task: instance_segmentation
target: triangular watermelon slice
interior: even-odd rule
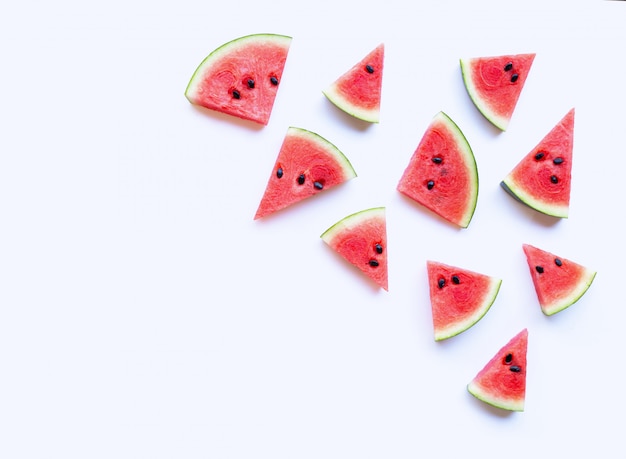
[[[387,246],[386,215],[384,207],[377,207],[360,211],[345,217],[325,231],[321,236],[323,241],[350,263],[356,267],[383,289],[388,290],[388,267]]]
[[[347,113],[359,119],[373,123],[378,123],[380,119],[380,110],[383,70],[384,64],[384,44],[380,44],[365,57],[322,92],[336,106]]]
[[[260,203],[254,218],[255,220],[264,217],[331,188],[355,177],[356,173],[350,162],[336,146],[318,134],[302,128],[289,127],[283,141]]]
[[[561,218],[567,218],[569,213],[574,132],[574,119],[575,111],[573,107],[552,129],[514,168],[501,183],[502,188],[517,200],[542,213]]]
[[[436,341],[447,339],[456,335],[468,329],[478,322],[488,311],[494,302],[501,286],[501,279],[438,262],[429,260],[427,264],[427,268],[434,332],[434,337]]]
[[[526,256],[530,273],[537,295],[541,309],[545,315],[552,315],[567,308],[579,300],[588,290],[596,276],[596,272],[586,267],[567,259],[528,244],[523,244],[523,249]]]
[[[527,353],[528,333],[527,329],[523,329],[498,351],[494,356],[467,386],[468,391],[477,398],[493,406],[510,411],[524,411],[526,390],[527,364]]]
[[[478,173],[475,159],[471,148],[459,127],[443,112],[439,112],[430,123],[402,176],[397,187],[399,192],[421,204],[446,220],[463,228],[468,226],[474,213],[478,195]]]
[[[287,36],[274,34],[254,34],[238,38],[222,45],[209,54],[199,65],[192,76],[184,94],[192,104],[265,125],[268,124],[279,85],[281,81],[287,56],[292,38]]]
[[[535,53],[467,58],[459,60],[465,86],[470,97],[480,112],[494,125],[503,131],[507,129],[535,57]]]

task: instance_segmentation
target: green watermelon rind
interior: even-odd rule
[[[505,191],[516,200],[532,209],[549,216],[560,218],[568,218],[569,214],[569,206],[550,205],[541,200],[535,198],[529,193],[509,175],[502,180],[500,184]]]
[[[560,301],[549,304],[541,305],[542,312],[547,316],[553,315],[571,306],[579,300],[588,290],[596,277],[597,272],[586,268],[585,270],[585,274],[582,279],[567,297],[560,298]]]
[[[257,34],[251,34],[239,37],[229,41],[219,46],[203,59],[194,72],[185,90],[185,95],[192,103],[192,95],[198,83],[202,81],[202,77],[204,70],[208,68],[215,62],[219,61],[219,59],[227,55],[235,49],[240,47],[242,48],[252,42],[258,43],[260,41],[272,42],[281,46],[289,46],[293,38],[286,35],[267,33],[259,33]]]
[[[509,121],[506,117],[500,116],[493,112],[483,101],[479,96],[475,85],[470,77],[471,73],[471,65],[474,59],[472,58],[460,58],[460,64],[463,80],[468,94],[475,105],[485,118],[491,122],[495,126],[504,132],[508,127]]]
[[[341,167],[345,181],[357,177],[356,172],[348,158],[345,155],[338,147],[324,137],[310,130],[301,127],[289,126],[287,133],[288,136],[292,136],[297,135],[306,139],[316,144],[327,152],[330,156],[334,158]]]
[[[481,320],[487,313],[495,301],[501,287],[502,281],[503,280],[491,277],[491,287],[489,291],[485,296],[483,303],[476,310],[474,314],[465,320],[451,324],[446,328],[434,331],[434,337],[435,341],[442,341],[453,337],[469,329]]]
[[[444,112],[442,110],[434,116],[430,126],[439,119],[444,123],[449,132],[454,138],[456,144],[464,159],[464,164],[469,174],[470,181],[468,194],[469,198],[466,203],[466,211],[462,218],[458,221],[450,221],[462,228],[467,228],[471,221],[475,212],[477,204],[479,191],[479,175],[476,160],[471,147],[463,132],[455,122]],[[445,217],[441,217],[448,220],[450,220]],[[397,186],[400,188],[400,184]]]
[[[372,123],[380,123],[380,109],[364,109],[353,103],[342,95],[336,88],[334,84],[322,91],[330,102],[343,111],[360,120]]]
[[[343,218],[334,224],[321,234],[321,239],[328,244],[331,245],[334,236],[346,229],[357,227],[362,223],[371,219],[372,218],[385,218],[386,208],[382,206],[380,207],[374,207],[362,210],[349,215]]]
[[[503,397],[497,397],[482,389],[482,387],[472,381],[467,386],[468,392],[478,399],[494,407],[510,411],[522,412],[525,408],[525,402],[523,399],[519,400],[513,400]]]

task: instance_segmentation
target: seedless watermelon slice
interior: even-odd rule
[[[279,85],[281,80],[292,37],[274,34],[254,34],[235,39],[217,48],[206,57],[196,69],[187,86],[185,95],[192,104],[265,125],[268,124]]]
[[[524,411],[526,390],[526,379],[528,331],[525,328],[504,345],[467,386],[468,391],[477,398],[493,406],[510,411]]]
[[[501,183],[502,188],[519,201],[538,211],[555,217],[568,218],[569,211],[571,184],[571,173],[573,154],[574,126],[574,118],[575,112],[573,107],[562,119],[514,168],[504,179]]]
[[[397,186],[399,192],[419,203],[453,224],[465,228],[469,225],[475,210],[478,194],[478,171],[472,150],[461,130],[445,113],[440,112],[432,120],[410,160]]]
[[[552,315],[567,308],[579,300],[588,290],[596,276],[596,272],[586,267],[565,258],[557,256],[551,253],[528,244],[523,244],[523,249],[526,256],[530,273],[537,295],[540,306],[544,314]]]
[[[325,231],[321,236],[323,241],[350,263],[356,267],[383,289],[388,290],[388,267],[386,221],[385,207],[377,207],[360,211],[344,218]]]
[[[356,173],[348,159],[336,146],[318,134],[302,128],[289,127],[285,136],[254,219],[259,219],[333,187],[355,177]]]
[[[436,341],[447,339],[464,331],[476,324],[488,311],[494,302],[501,286],[501,279],[438,262],[428,260],[427,268],[434,332],[434,337]]]
[[[369,122],[378,123],[380,119],[380,110],[384,57],[384,44],[381,44],[323,91],[324,95],[335,105],[347,113],[359,119]]]
[[[507,129],[535,57],[535,53],[484,57],[480,57],[461,59],[460,63],[464,84],[471,99],[479,110],[490,122],[503,131]]]

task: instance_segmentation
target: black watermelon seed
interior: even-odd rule
[[[427,189],[429,190],[433,189],[434,185],[435,185],[434,181],[431,180],[427,182]]]
[[[521,368],[519,366],[513,365],[510,367],[510,371],[515,372],[520,372],[521,370]]]
[[[323,188],[323,184],[321,182],[315,181],[314,183],[314,187],[319,190],[322,190]]]
[[[519,77],[519,75],[517,74],[513,74],[510,81],[513,83],[517,81]]]
[[[240,99],[241,96],[238,90],[233,90],[232,93],[233,98],[236,99]]]
[[[374,73],[374,69],[371,65],[367,64],[365,68],[367,72],[371,74]]]
[[[513,356],[511,353],[508,353],[505,357],[505,363],[510,364],[512,362]]]
[[[438,281],[438,286],[440,289],[444,287],[445,285],[445,279],[441,278]]]
[[[564,159],[560,157],[558,157],[554,159],[553,162],[556,165],[562,164],[564,161]]]
[[[375,249],[378,254],[382,254],[383,250],[383,248],[381,244],[377,243],[375,246]]]
[[[379,262],[376,260],[372,259],[367,263],[372,267],[377,267],[379,266]]]
[[[443,161],[444,160],[440,157],[433,157],[432,160],[435,164],[441,164]]]
[[[297,183],[301,185],[304,184],[305,180],[305,176],[304,174],[300,174],[297,179]]]
[[[513,66],[513,63],[511,62],[509,62],[505,65],[504,70],[507,72],[511,70],[512,70]]]
[[[253,79],[252,80],[251,78],[247,80],[247,84],[250,89],[251,87],[251,89],[255,87],[255,83]]]
[[[460,280],[458,276],[454,275],[453,274],[452,279],[451,277],[453,283],[458,285],[460,282]]]
[[[279,179],[283,177],[283,173],[284,173],[282,168],[279,167],[276,172],[277,178],[279,178]]]
[[[544,158],[545,154],[544,152],[539,152],[534,156],[535,160],[540,160]]]
[[[271,84],[275,86],[278,85],[278,78],[275,76],[271,76],[270,79]]]
[[[556,265],[560,267],[562,266],[562,260],[558,258],[554,258],[556,259],[554,260]]]
[[[541,274],[542,273],[544,272],[544,268],[542,266],[536,265],[538,266],[535,266],[536,271]]]
[[[550,178],[550,179],[553,184],[557,184],[558,182],[558,178],[554,175],[553,174]]]

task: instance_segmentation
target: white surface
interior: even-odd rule
[[[0,78],[0,458],[78,458],[381,458],[450,457],[482,452],[482,457],[620,457],[623,453],[623,323],[626,319],[623,296],[623,183],[613,172],[626,168],[624,138],[626,1],[432,2],[408,9],[404,2],[314,2],[299,8],[291,2],[160,2],[115,0],[94,6],[79,1],[39,2],[28,0],[5,6],[0,22],[3,69]],[[205,55],[227,40],[254,32],[284,33],[294,38],[272,119],[264,128],[193,108],[182,95],[189,78]],[[399,196],[394,187],[428,123],[442,109],[459,124],[474,149],[481,177],[478,208],[468,230],[457,230]],[[359,176],[349,183],[264,221],[252,220],[286,128],[291,125],[312,129],[332,141],[350,158]],[[572,106],[577,109],[570,219],[556,222],[518,205],[498,186],[501,179]],[[502,277],[502,289],[490,312],[474,328],[441,344],[433,341],[424,265],[429,258]],[[462,56],[494,55],[512,52],[538,53],[508,132],[499,133],[478,114],[464,90],[458,60]],[[378,290],[331,253],[318,237],[328,226],[352,211],[379,205],[387,206],[391,291]],[[529,327],[527,411],[508,414],[490,409],[467,393],[465,385],[502,344],[522,328]],[[521,248],[526,241],[598,270],[595,282],[580,302],[556,316],[545,318],[538,307]],[[341,114],[320,91],[382,41],[387,46],[380,125],[365,126]]]

